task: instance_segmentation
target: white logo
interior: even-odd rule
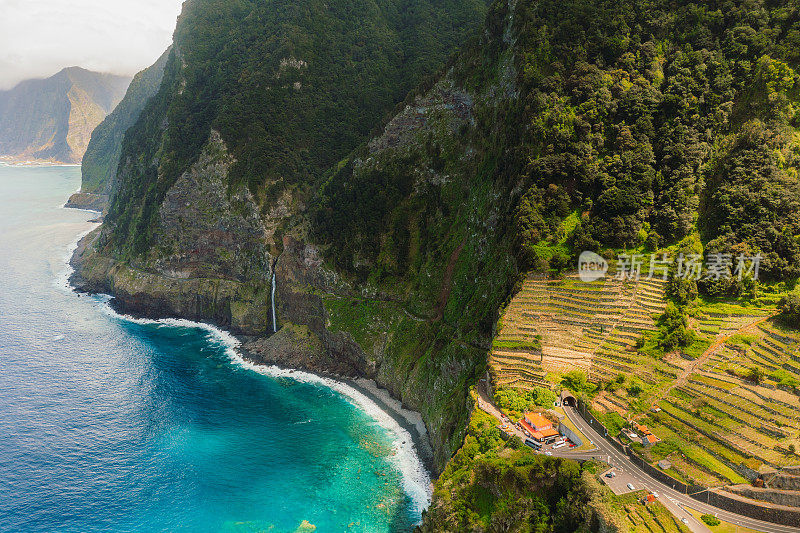
[[[584,251],[579,255],[578,270],[579,278],[585,282],[591,282],[604,277],[608,270],[608,263],[602,256],[590,251]]]

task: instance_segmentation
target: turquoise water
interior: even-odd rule
[[[345,386],[315,382],[315,378],[291,379],[269,369],[254,370],[238,363],[231,353],[232,339],[217,331],[177,321],[132,321],[111,312],[102,297],[78,296],[64,287],[65,255],[77,235],[90,229],[92,214],[59,207],[79,185],[79,168],[32,168],[0,167],[0,532],[166,531],[285,532],[310,530],[309,523],[319,531],[408,531],[418,520],[427,497],[424,477],[406,438],[386,416]]]

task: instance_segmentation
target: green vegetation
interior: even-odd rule
[[[542,340],[520,320],[509,335],[492,342],[500,309],[528,270],[560,273],[573,266],[576,253],[592,249],[611,258],[620,251],[760,254],[764,290],[747,275],[730,280],[682,280],[589,284],[570,279],[531,281],[524,305],[563,316],[571,331],[560,339],[555,381],[603,407],[598,416],[614,435],[627,423],[621,413],[638,416],[668,441],[654,453],[669,456],[684,479],[711,484],[742,480],[733,468],[746,462],[783,466],[798,429],[775,414],[797,406],[792,379],[800,369],[780,330],[738,337],[692,368],[717,335],[734,332],[763,313],[760,298],[773,306],[800,271],[797,108],[799,101],[800,25],[797,6],[771,2],[708,2],[545,0],[495,3],[416,0],[375,4],[366,0],[221,0],[200,0],[186,4],[160,89],[125,136],[115,193],[100,243],[121,260],[162,259],[166,253],[158,248],[159,210],[167,191],[197,158],[212,129],[219,131],[235,163],[226,179],[230,191],[246,184],[272,228],[270,250],[279,253],[285,235],[316,245],[343,294],[308,292],[323,299],[324,310],[310,318],[350,334],[376,364],[378,377],[421,411],[431,430],[440,467],[460,447],[437,484],[435,500],[423,526],[428,530],[467,530],[572,531],[595,526],[588,471],[570,463],[534,456],[517,441],[503,442],[490,419],[477,412],[466,429],[472,403],[466,392],[484,372],[489,347],[509,371],[506,384],[534,388],[529,394],[498,391],[500,401],[520,409],[545,400]],[[782,305],[790,322],[797,306],[791,298]],[[649,523],[645,513],[637,517],[630,527]],[[486,12],[485,26],[467,41]],[[664,285],[673,303],[663,308]],[[446,56],[466,42],[442,69]]]
[[[605,413],[594,413],[603,425],[608,431],[609,435],[614,436],[618,436],[623,428],[625,428],[628,424],[626,420],[622,416],[615,412],[607,412]]]
[[[391,328],[394,322],[399,321],[399,316],[402,312],[395,303],[360,299],[354,299],[335,297],[325,297],[324,304],[330,320],[330,330],[335,331],[345,331],[351,334],[361,347],[368,352],[372,352],[376,343],[380,341],[382,335]]]
[[[113,111],[93,131],[81,164],[81,192],[109,195],[119,162],[123,139],[126,132],[138,119],[147,102],[155,95],[161,84],[165,66],[170,50],[168,49],[154,64],[136,75],[131,82],[124,97]]]
[[[781,319],[789,325],[796,328],[800,328],[800,294],[794,292],[788,294],[781,299],[778,305],[781,312]]]
[[[655,342],[655,346],[661,353],[671,351],[677,348],[686,348],[692,345],[696,340],[696,333],[688,328],[688,321],[684,310],[675,305],[673,302],[669,302],[664,312],[659,318],[657,322],[659,329],[658,333],[645,341],[645,347],[651,340]]]
[[[573,370],[564,374],[561,379],[561,385],[567,389],[577,394],[586,393],[592,393],[597,389],[596,385],[588,381],[586,373],[580,370]]]
[[[578,463],[535,454],[516,440],[504,441],[495,425],[497,420],[477,409],[473,415],[463,444],[436,483],[433,504],[426,514],[422,530],[426,532],[443,531],[505,531],[526,532],[587,531],[596,524],[603,510],[593,502],[593,470],[589,464],[582,468]]]
[[[720,525],[721,521],[713,515],[708,514],[704,514],[701,516],[701,520],[706,524],[710,526],[716,526]]]
[[[247,184],[260,203],[274,203],[283,191],[304,190],[357,146],[381,120],[417,83],[440,68],[445,59],[480,23],[486,8],[484,0],[433,2],[429,0],[415,0],[409,3],[375,3],[368,0],[305,1],[203,0],[186,4],[174,36],[175,48],[166,66],[163,84],[123,142],[119,189],[108,215],[117,249],[129,255],[142,255],[154,243],[158,206],[173,183],[197,158],[213,127],[220,132],[236,162],[230,176],[232,183]]]
[[[761,533],[755,530],[723,521],[720,521],[720,524],[715,526],[709,526],[709,529],[714,533]],[[698,519],[702,520],[702,513],[691,509],[688,510]]]
[[[495,403],[501,409],[514,421],[519,420],[523,416],[525,412],[534,410],[537,408],[550,408],[557,399],[557,395],[551,390],[540,387],[534,387],[529,390],[525,390],[503,387],[496,390],[494,396]]]

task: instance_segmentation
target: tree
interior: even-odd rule
[[[753,383],[758,384],[762,381],[765,375],[764,371],[758,366],[752,366],[747,373],[746,378]]]
[[[789,325],[796,327],[800,327],[800,294],[794,292],[788,294],[781,299],[778,306],[781,312],[780,318]]]

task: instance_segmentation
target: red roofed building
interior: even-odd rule
[[[641,435],[642,443],[645,446],[649,446],[661,441],[660,439],[651,433],[647,426],[642,425],[638,425],[637,429]]]
[[[530,412],[525,414],[524,419],[520,420],[520,424],[527,433],[535,440],[541,442],[553,439],[559,435],[558,431],[552,427],[552,423],[540,414]]]

